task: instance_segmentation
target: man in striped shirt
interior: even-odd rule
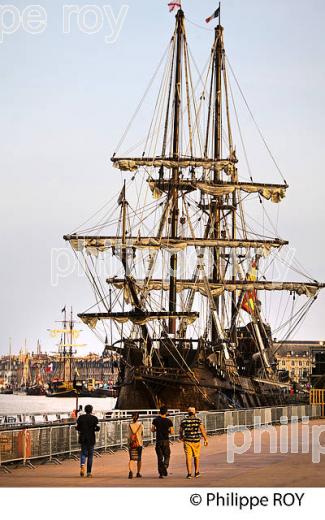
[[[188,407],[188,414],[182,421],[180,427],[180,439],[183,440],[184,450],[186,457],[187,475],[187,479],[192,479],[192,457],[194,460],[195,477],[197,478],[200,474],[199,469],[199,464],[201,444],[200,442],[202,434],[204,441],[204,446],[208,446],[208,439],[203,425],[200,419],[196,415],[196,411],[194,407]]]

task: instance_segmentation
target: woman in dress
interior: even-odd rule
[[[136,477],[141,478],[142,476],[140,472],[141,470],[141,463],[143,444],[143,424],[139,420],[139,413],[135,411],[132,415],[132,421],[129,425],[129,454],[130,458],[129,463],[129,479],[133,479],[133,467],[137,469]]]

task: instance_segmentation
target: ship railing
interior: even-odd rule
[[[175,376],[184,374],[184,370],[177,368],[170,368],[162,367],[164,368],[154,367],[137,367],[133,370],[135,374],[141,374],[153,376],[168,375]]]
[[[155,416],[159,414],[159,409],[132,409],[128,410],[114,410],[107,412],[102,412],[102,419],[119,419],[131,417],[133,413],[137,412],[142,417],[150,416]],[[169,415],[175,415],[181,413],[179,409],[169,409],[168,411]],[[100,418],[100,415],[96,412],[96,416]]]
[[[35,426],[21,429],[9,429],[0,431],[0,468],[4,471],[10,471],[10,464],[13,465],[21,463],[33,469],[35,461],[46,461],[59,464],[61,459],[71,457],[76,458],[80,450],[75,424],[62,424],[39,427]],[[223,433],[233,429],[244,427],[252,428],[271,424],[295,422],[305,418],[316,419],[320,417],[322,411],[320,405],[298,405],[296,406],[287,406],[241,410],[233,410],[210,412],[199,412],[198,415],[201,419],[208,434],[211,435]],[[96,452],[99,456],[103,452],[111,452],[128,449],[129,427],[129,419],[121,418],[117,419],[100,419],[101,428],[97,435],[96,446]],[[149,414],[141,418],[144,428],[144,444],[149,445],[155,443],[155,434],[151,431],[152,421],[154,414]],[[169,416],[173,423],[175,432],[171,440],[176,442],[179,438],[179,430],[181,422],[185,416],[184,412]]]

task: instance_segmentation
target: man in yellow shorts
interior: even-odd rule
[[[184,446],[184,450],[186,457],[187,475],[187,479],[192,479],[192,457],[194,460],[195,477],[197,478],[200,476],[199,467],[200,452],[201,446],[200,440],[202,435],[204,439],[204,446],[208,446],[208,441],[205,429],[200,419],[196,415],[196,411],[194,407],[188,407],[188,414],[182,421],[180,427],[180,439],[183,440]]]

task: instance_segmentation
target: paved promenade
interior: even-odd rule
[[[275,427],[277,440],[276,453],[270,453],[270,437],[268,433],[259,434],[254,430],[250,430],[252,437],[252,447],[241,455],[235,455],[234,464],[227,463],[227,435],[209,437],[209,447],[202,447],[201,466],[201,475],[199,479],[185,480],[186,470],[182,443],[176,441],[172,446],[172,452],[169,477],[158,480],[156,465],[156,455],[153,445],[144,449],[143,458],[142,479],[128,480],[128,454],[123,451],[112,454],[106,454],[94,459],[93,479],[79,478],[79,463],[74,460],[63,461],[61,465],[47,464],[37,465],[35,470],[22,467],[14,468],[11,474],[0,473],[0,487],[7,487],[160,487],[262,487],[317,487],[325,485],[325,455],[321,455],[320,463],[316,464],[312,462],[311,450],[317,446],[312,441],[312,427],[322,426],[323,432],[320,437],[321,444],[325,447],[325,420],[310,421],[309,432],[305,433],[305,442],[309,436],[310,453],[302,453],[302,428],[306,428],[299,424],[294,426],[298,433],[297,453],[290,453],[290,446],[294,441],[293,430],[289,424],[289,454],[280,454],[280,437],[279,426]],[[258,441],[258,435],[261,435],[261,453],[254,453],[254,446]],[[243,434],[236,434],[235,440],[239,446],[243,441]]]

